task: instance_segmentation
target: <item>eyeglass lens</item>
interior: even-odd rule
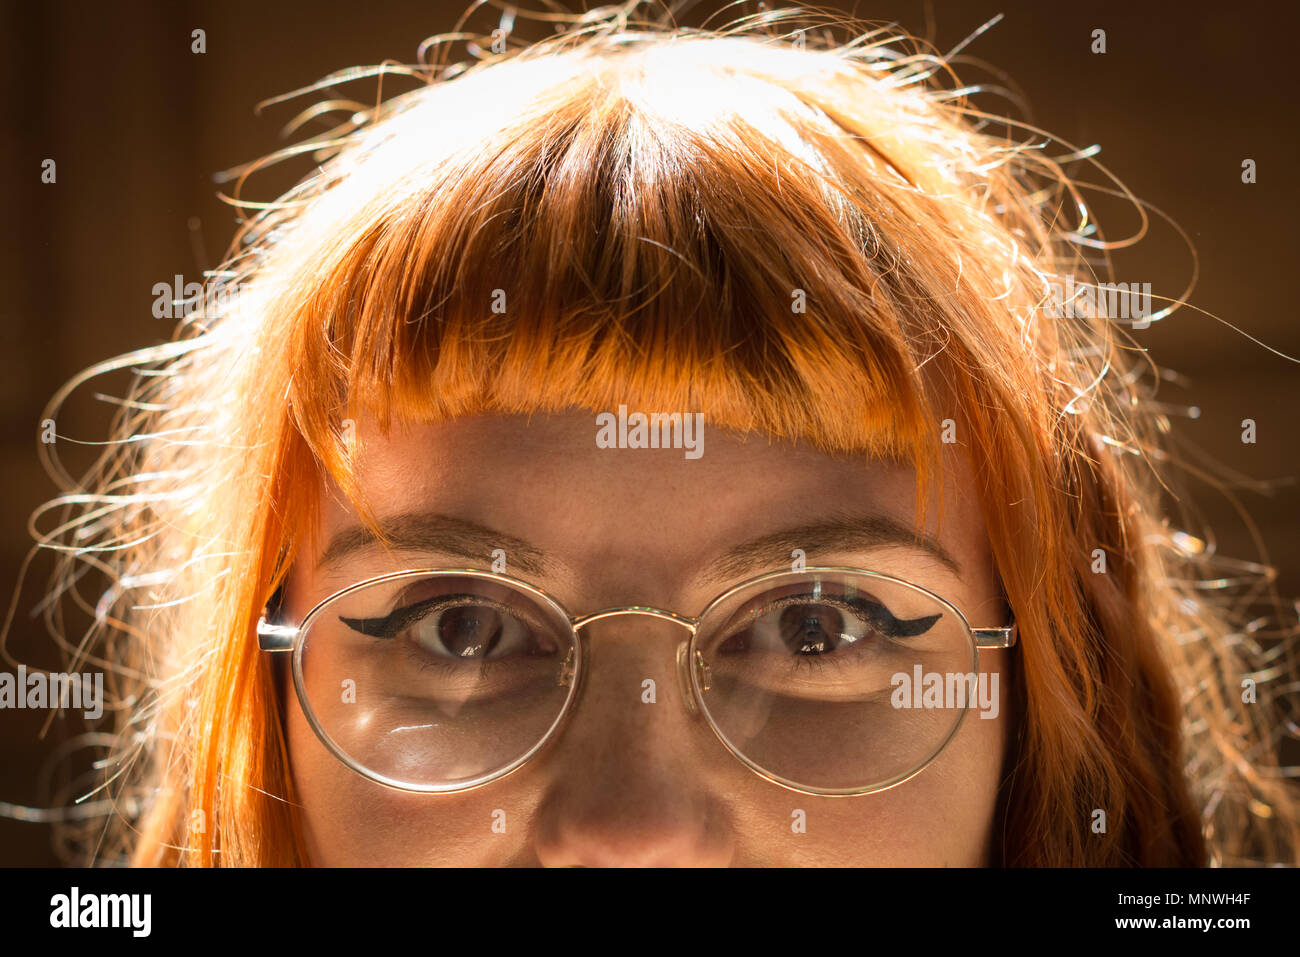
[[[965,622],[927,592],[888,578],[820,571],[782,575],[735,591],[705,611],[691,648],[692,677],[707,719],[729,750],[767,776],[799,786],[825,791],[867,789],[902,778],[926,763],[951,737],[964,712],[925,676],[972,672],[977,655]],[[396,577],[346,592],[322,607],[304,624],[298,677],[305,706],[322,736],[348,763],[387,782],[420,790],[455,790],[502,773],[529,757],[556,727],[575,691],[579,654],[568,618],[555,606],[503,579],[441,573]]]

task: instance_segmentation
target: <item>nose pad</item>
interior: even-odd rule
[[[571,646],[565,660],[562,665],[557,680],[557,686],[562,687],[568,687],[572,682],[574,675],[574,663],[575,647]]]
[[[689,713],[694,716],[699,714],[699,708],[692,685],[690,671],[691,664],[690,641],[684,641],[677,647],[677,666],[679,682],[683,698]],[[700,684],[702,690],[709,690],[710,670],[703,660],[700,652],[696,650],[694,657]]]
[[[676,657],[679,686],[688,711],[693,716],[697,715],[699,711],[691,684],[689,673],[689,641],[683,641],[678,645]]]

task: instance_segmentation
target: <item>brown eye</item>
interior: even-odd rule
[[[776,608],[756,618],[745,628],[732,635],[718,645],[716,650],[719,655],[739,654],[751,651],[776,652],[813,656],[830,653],[846,643],[857,641],[870,627],[858,619],[846,620],[846,614],[834,605],[812,602],[790,604]]]
[[[836,608],[820,604],[790,605],[781,611],[778,625],[780,637],[788,647],[797,654],[822,654],[832,650],[838,645],[844,632],[843,617]]]
[[[502,634],[502,622],[500,614],[490,607],[470,605],[450,608],[435,616],[437,641],[441,644],[440,652],[456,657],[464,658],[485,656],[494,649]],[[417,640],[422,644],[427,644],[422,633]]]
[[[340,616],[339,621],[356,632],[382,639],[399,639],[414,645],[432,658],[480,659],[553,654],[558,647],[544,625],[539,626],[537,617],[487,597],[464,592],[436,595],[406,604],[379,618],[351,618]]]
[[[746,612],[746,621],[715,646],[715,653],[723,656],[749,653],[774,655],[806,659],[841,655],[852,650],[862,650],[881,640],[896,636],[899,625],[919,625],[918,630],[909,634],[924,633],[938,618],[934,616],[916,621],[899,621],[880,602],[857,595],[851,598],[817,593],[779,597],[765,603],[761,601]]]

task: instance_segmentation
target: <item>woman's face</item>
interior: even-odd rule
[[[677,449],[600,448],[594,414],[576,412],[549,416],[482,416],[394,431],[386,438],[363,422],[357,433],[361,489],[378,520],[418,513],[455,519],[457,531],[435,549],[355,548],[339,561],[317,566],[330,541],[360,523],[336,490],[326,496],[319,530],[290,573],[287,611],[298,620],[317,601],[354,582],[406,567],[492,568],[494,548],[504,549],[509,573],[545,590],[575,616],[610,607],[644,605],[694,616],[731,584],[767,572],[791,569],[793,549],[803,549],[807,563],[878,570],[923,585],[955,604],[975,627],[1008,624],[969,473],[955,453],[946,458],[943,524],[926,529],[958,568],[913,543],[878,538],[883,522],[861,522],[847,534],[842,519],[886,519],[912,529],[916,474],[908,467],[826,455],[791,445],[709,429],[698,458]],[[989,720],[970,712],[947,748],[919,774],[890,790],[854,797],[817,797],[795,792],[762,779],[730,754],[703,721],[684,708],[674,652],[686,633],[668,620],[626,615],[598,621],[583,629],[592,653],[576,707],[558,738],[515,773],[466,793],[432,795],[388,789],[346,768],[319,743],[290,688],[286,697],[291,761],[311,863],[318,865],[983,865],[990,859],[996,799],[1010,724],[1005,705]],[[1006,651],[980,652],[981,671],[1006,672]],[[655,680],[655,703],[645,702],[645,679]]]

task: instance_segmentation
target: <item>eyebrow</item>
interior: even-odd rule
[[[956,573],[961,574],[961,565],[934,537],[916,531],[887,516],[872,514],[861,516],[839,516],[770,533],[733,547],[711,563],[710,568],[702,577],[705,581],[739,580],[770,567],[777,556],[787,565],[796,548],[807,554],[863,551],[893,545],[915,548],[925,552]]]
[[[733,547],[709,563],[709,569],[701,577],[704,582],[737,581],[755,572],[771,568],[777,555],[783,564],[797,548],[806,554],[861,551],[897,544],[922,550],[960,575],[962,566],[933,537],[920,533],[887,516],[875,514],[862,516],[840,516],[772,532]],[[555,573],[556,565],[542,550],[524,540],[470,521],[436,513],[410,512],[383,519],[379,527],[393,549],[442,553],[480,562],[489,560],[494,549],[504,549],[510,570],[545,576]],[[333,535],[317,564],[318,569],[338,565],[347,556],[382,543],[368,528],[353,525]]]
[[[436,513],[410,512],[383,519],[378,524],[388,544],[396,550],[435,552],[482,562],[491,561],[494,549],[504,550],[509,568],[536,575],[546,575],[554,571],[554,565],[541,550],[524,540],[470,521]],[[318,569],[336,566],[347,556],[371,547],[385,544],[369,529],[359,525],[345,528],[332,537],[317,563]]]

